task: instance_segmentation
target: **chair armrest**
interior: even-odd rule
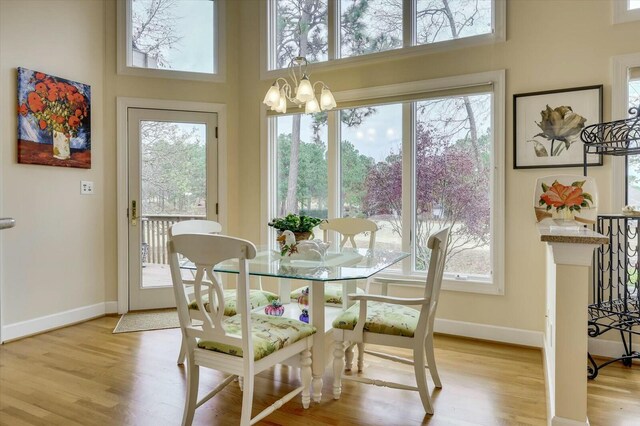
[[[349,294],[348,296],[350,300],[359,301],[372,301],[381,302],[399,305],[419,305],[428,304],[431,300],[428,298],[404,298],[387,296],[366,294]]]

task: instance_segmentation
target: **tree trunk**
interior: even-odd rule
[[[292,126],[290,158],[290,164],[286,204],[287,213],[298,213],[297,192],[297,186],[299,166],[300,133],[301,123],[301,115],[297,114],[293,115]],[[309,5],[304,1],[301,10],[299,28],[306,28],[308,32],[301,32],[299,40],[299,56],[306,56],[308,47],[307,33],[312,29],[309,26],[310,20],[309,9]]]
[[[292,116],[292,130],[290,156],[290,162],[287,192],[286,203],[286,213],[298,213],[297,192],[297,185],[299,166],[300,129],[301,123],[301,116],[298,114]]]

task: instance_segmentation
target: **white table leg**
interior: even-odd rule
[[[291,280],[287,278],[280,278],[278,285],[278,291],[281,303],[283,304],[287,304],[291,302],[290,296],[291,294]]]
[[[320,402],[322,393],[323,379],[323,375],[326,364],[325,361],[325,352],[324,348],[325,342],[325,321],[324,298],[324,283],[321,281],[312,281],[310,287],[310,291],[309,312],[311,324],[315,326],[317,330],[314,339],[312,351],[312,399],[316,402]]]

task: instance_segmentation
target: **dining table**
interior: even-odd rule
[[[292,258],[271,247],[258,245],[256,256],[248,261],[249,276],[269,277],[278,278],[278,292],[285,309],[283,316],[299,321],[303,310],[307,307],[290,299],[292,280],[304,281],[308,286],[308,322],[317,329],[312,348],[312,397],[315,402],[320,402],[322,394],[323,374],[326,367],[331,360],[331,333],[333,320],[350,305],[347,295],[356,292],[357,280],[366,280],[408,257],[410,253],[397,250],[382,248],[366,249],[344,248],[338,251],[327,251],[321,260],[311,260]],[[325,303],[325,285],[330,282],[339,282],[343,284],[342,305],[329,305]],[[229,260],[215,265],[214,271],[220,273],[239,274],[238,260]],[[182,269],[195,269],[192,263],[186,261],[182,263]],[[253,309],[253,313],[264,313],[264,307]]]

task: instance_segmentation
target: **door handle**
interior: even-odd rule
[[[138,217],[137,214],[137,204],[136,200],[132,200],[131,205],[131,224],[132,226],[136,226]]]

